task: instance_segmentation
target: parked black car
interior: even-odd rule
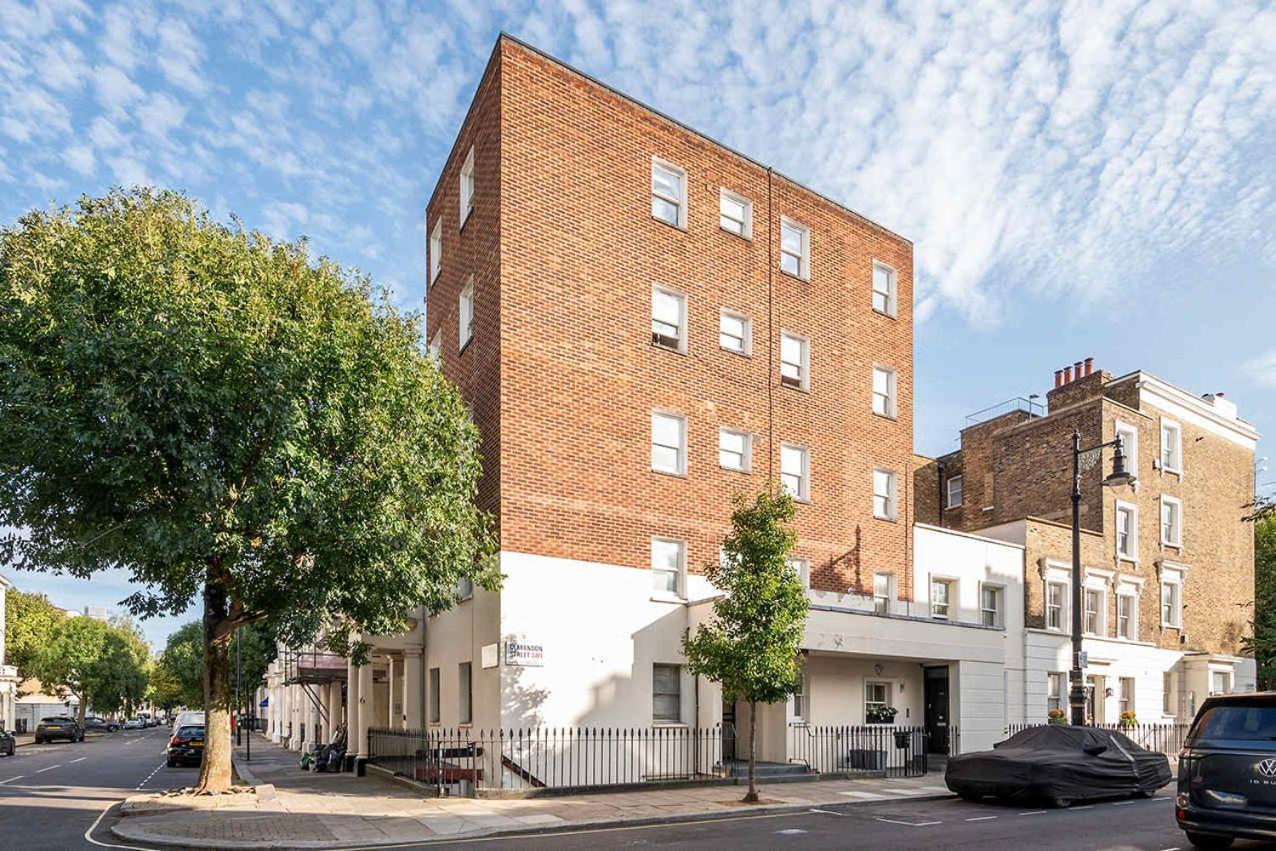
[[[84,730],[76,719],[65,716],[53,716],[41,720],[35,731],[35,743],[40,744],[57,739],[65,739],[71,742],[84,741]]]
[[[949,789],[967,800],[978,800],[987,795],[994,795],[1003,800],[1035,800],[1062,807],[1090,799],[1137,796],[1149,797],[1172,780],[1166,755],[1146,750],[1121,733],[1088,727],[1048,725],[1026,729],[995,745],[993,750],[955,756],[947,762],[945,781]]]
[[[166,751],[166,763],[169,768],[184,764],[192,764],[199,765],[202,761],[204,750],[205,727],[201,725],[184,725],[174,732],[169,741]]]
[[[1204,700],[1195,718],[1180,756],[1175,812],[1177,821],[1192,844],[1200,849],[1224,849],[1237,837],[1276,841],[1276,692],[1212,696]]]
[[[84,723],[84,728],[85,732],[115,732],[120,728],[117,722],[95,716],[86,716]]]
[[[0,728],[0,755],[14,756],[16,747],[16,740],[13,733]]]

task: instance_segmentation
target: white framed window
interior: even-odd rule
[[[1138,561],[1138,517],[1137,506],[1131,503],[1117,501],[1115,510],[1116,554],[1119,559],[1134,561]]]
[[[874,261],[872,273],[872,309],[876,312],[892,317],[897,315],[896,297],[897,283],[897,277],[894,269],[882,263]]]
[[[653,157],[651,169],[651,209],[653,218],[679,228],[685,229],[687,218],[687,176],[684,170],[672,164]]]
[[[888,711],[891,706],[891,683],[887,682],[870,680],[865,682],[865,720],[867,724],[881,723],[890,724],[891,720]]]
[[[1138,609],[1137,605],[1138,599],[1134,591],[1120,591],[1117,597],[1117,637],[1129,640],[1137,640],[1138,632]]]
[[[474,148],[471,147],[461,167],[459,181],[460,200],[459,219],[460,227],[464,226],[473,208],[475,185],[475,163],[474,159],[475,155]]]
[[[676,475],[685,475],[687,468],[686,417],[676,414],[653,411],[651,417],[651,470],[658,472]]]
[[[458,723],[463,725],[472,724],[472,664],[468,662],[458,663]]]
[[[437,364],[441,364],[442,354],[442,328],[438,328],[432,337],[428,347],[428,352]]]
[[[1183,579],[1182,572],[1168,567],[1163,567],[1160,586],[1160,615],[1162,628],[1182,628],[1182,589]]]
[[[896,373],[894,369],[882,366],[874,366],[872,384],[872,410],[875,415],[894,418],[897,414],[896,393]]]
[[[653,722],[657,724],[677,724],[682,722],[681,712],[682,696],[682,671],[680,665],[653,663],[652,673],[653,695],[652,714]]]
[[[895,520],[897,516],[897,477],[895,472],[887,470],[878,469],[873,471],[873,507],[874,517],[886,520]]]
[[[719,342],[722,349],[743,355],[751,355],[751,321],[747,316],[724,308],[720,313]]]
[[[997,585],[983,584],[981,588],[980,609],[981,623],[985,626],[995,627],[1003,624],[1002,604],[1003,598],[1003,588]]]
[[[719,466],[725,469],[747,472],[751,471],[751,460],[752,438],[751,434],[745,431],[720,427],[719,434]]]
[[[781,331],[780,362],[781,381],[783,385],[803,390],[809,389],[809,340],[791,333]]]
[[[946,502],[945,507],[949,509],[961,507],[963,498],[963,479],[962,475],[956,475],[951,477],[946,480]]]
[[[1210,678],[1210,694],[1229,694],[1232,690],[1232,673],[1227,671],[1211,671]]]
[[[786,558],[786,563],[791,569],[795,571],[799,579],[805,587],[810,588],[810,578],[809,563],[808,559],[797,557]]]
[[[1127,470],[1134,475],[1138,475],[1138,430],[1131,424],[1118,420],[1115,425],[1115,432],[1122,442],[1122,449],[1126,459]]]
[[[891,573],[879,573],[874,574],[874,611],[879,614],[889,614],[895,594],[895,576]]]
[[[809,701],[807,685],[807,678],[804,670],[800,674],[800,684],[798,692],[793,695],[793,721],[797,723],[805,723],[809,720],[808,716],[809,712]]]
[[[1063,631],[1067,628],[1069,587],[1064,581],[1047,581],[1046,588],[1046,628],[1052,630]]]
[[[687,348],[687,300],[684,294],[660,285],[652,285],[652,325],[651,332],[653,345],[678,352],[685,352]]]
[[[435,222],[430,232],[429,241],[429,284],[432,285],[438,277],[441,271],[442,259],[442,218]]]
[[[785,273],[804,280],[810,280],[810,229],[792,220],[782,217],[781,222],[780,247],[780,269]]]
[[[1160,498],[1160,512],[1161,520],[1160,525],[1161,545],[1178,548],[1182,546],[1182,503],[1180,499],[1163,494]]]
[[[651,547],[652,588],[656,591],[680,597],[683,592],[686,560],[686,541],[664,538],[651,538]]]
[[[1122,713],[1130,712],[1135,712],[1135,679],[1131,677],[1120,677],[1118,683],[1119,687],[1118,691],[1119,695],[1118,700],[1118,719]]]
[[[1166,472],[1182,474],[1182,432],[1180,424],[1175,421],[1167,419],[1162,419],[1160,429],[1161,451],[1160,455],[1161,467]]]
[[[780,477],[782,489],[797,501],[810,501],[810,488],[809,452],[806,447],[788,443],[782,443],[780,449]]]
[[[475,287],[473,276],[471,276],[461,291],[458,301],[458,351],[463,351],[471,340],[473,335]]]
[[[752,206],[751,201],[722,187],[720,191],[720,225],[721,229],[745,239],[751,239],[752,233]]]
[[[931,618],[939,620],[949,620],[952,614],[954,614],[953,607],[955,603],[955,582],[951,580],[932,578],[930,585],[930,612]]]
[[[1067,681],[1067,672],[1052,672],[1047,674],[1047,710],[1065,710],[1067,705],[1067,696],[1068,692]]]
[[[1177,685],[1174,673],[1169,671],[1163,672],[1163,701],[1162,714],[1168,716],[1177,716]]]
[[[1087,587],[1083,590],[1083,628],[1085,633],[1091,635],[1104,635],[1106,631],[1106,594],[1101,588]]]
[[[428,682],[429,723],[434,724],[440,723],[441,717],[441,672],[439,667],[429,668]]]

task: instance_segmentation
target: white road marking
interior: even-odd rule
[[[1018,813],[1017,815],[1022,816],[1028,816],[1033,815],[1044,814],[1048,811],[1042,810],[1037,811],[1027,811]]]
[[[917,827],[937,825],[942,823],[942,821],[908,822],[895,820],[883,817],[876,817],[877,821],[900,825]]]
[[[966,818],[965,821],[969,822],[973,822],[989,820],[997,819],[998,816],[993,815],[991,816],[987,816]]]
[[[55,765],[40,769],[35,772],[37,773],[41,773],[61,767],[61,764],[55,764]]]
[[[1128,800],[1126,801],[1113,802],[1112,805],[1115,806],[1129,805],[1132,804],[1141,802],[1136,800]]]
[[[71,764],[77,763],[78,762],[83,761],[88,758],[86,757],[81,757],[74,760],[71,760]]]
[[[864,800],[882,800],[887,799],[885,795],[867,792],[853,791],[843,791],[839,794]]]
[[[19,776],[12,777],[2,781],[0,781],[0,786],[23,778],[26,775],[17,775]]]
[[[928,786],[920,786],[915,788],[920,791],[937,792],[949,792],[950,790],[944,787],[930,785]]]
[[[826,814],[842,817],[846,815],[846,814],[834,811],[827,810],[815,808],[811,808],[808,812]]]
[[[137,790],[141,790],[146,783],[160,770],[165,767],[166,763],[162,763],[154,769],[150,774],[135,787]]]
[[[1069,809],[1074,810],[1072,811],[1086,810],[1094,808],[1094,805],[1082,805],[1080,806],[1074,806]]]
[[[778,834],[783,835],[791,835],[804,834],[808,832],[802,829],[794,828],[784,829],[775,832]]]

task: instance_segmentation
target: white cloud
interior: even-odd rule
[[[122,70],[113,66],[98,66],[93,74],[98,100],[108,111],[115,112],[121,110],[133,102],[143,97],[143,90]]]
[[[142,130],[156,137],[166,137],[173,130],[183,123],[187,109],[173,98],[163,93],[156,93],[147,98],[145,103],[137,107],[135,111],[139,126]]]
[[[1276,389],[1276,347],[1246,361],[1242,366],[1242,370],[1253,383],[1265,388]]]
[[[203,48],[188,26],[180,20],[167,19],[158,26],[159,50],[156,60],[163,75],[175,85],[195,94],[203,93],[208,86],[199,67],[204,57]]]
[[[85,145],[76,145],[66,149],[63,154],[63,158],[68,166],[81,175],[88,176],[93,173],[96,163],[96,159],[92,147]]]

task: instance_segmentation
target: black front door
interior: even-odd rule
[[[735,704],[734,700],[724,700],[722,711],[722,758],[724,762],[736,760],[736,729]]]
[[[928,749],[930,753],[947,754],[949,750],[949,671],[947,666],[924,668],[924,698],[925,708],[924,721],[929,742]]]

